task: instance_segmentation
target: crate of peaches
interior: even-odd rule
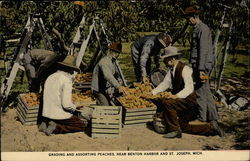
[[[74,88],[79,89],[87,89],[91,88],[92,74],[93,73],[80,73],[76,75],[74,83]]]
[[[147,84],[149,85],[138,83],[134,83],[134,88],[130,88],[126,87],[126,91],[124,96],[118,98],[118,102],[123,106],[123,124],[126,126],[140,125],[144,125],[148,122],[153,121],[153,116],[156,112],[157,108],[155,104],[151,102],[151,101],[141,97],[143,95],[146,93],[150,93],[152,90],[151,84]]]
[[[18,97],[17,111],[17,115],[19,119],[22,123],[22,124],[27,125],[35,125],[37,121],[38,112],[40,103],[41,95],[42,94],[36,93],[28,93],[24,94],[20,94]]]
[[[84,106],[84,107],[92,105],[97,103],[96,102],[92,95],[91,90],[87,90],[83,92],[73,93],[72,96],[72,102],[77,106]]]

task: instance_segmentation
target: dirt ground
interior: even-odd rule
[[[32,152],[37,151],[41,152],[52,151],[127,151],[132,150],[130,151],[175,150],[250,150],[250,138],[249,133],[250,129],[249,110],[241,111],[232,110],[224,108],[218,108],[220,117],[219,123],[226,133],[225,137],[221,138],[218,136],[205,136],[193,135],[184,133],[182,139],[169,139],[163,138],[161,134],[156,133],[151,126],[138,126],[122,128],[121,134],[121,138],[91,138],[88,132],[82,132],[67,134],[62,134],[47,136],[43,133],[38,131],[37,125],[27,126],[22,125],[17,116],[15,107],[9,107],[7,112],[1,112],[1,152]],[[222,90],[228,97],[231,95],[236,95],[247,97],[249,100],[249,79],[245,80],[241,79],[228,80],[223,82]]]
[[[183,134],[182,139],[169,139],[163,138],[161,134],[158,134],[151,129],[153,128],[142,126],[122,128],[121,138],[92,138],[86,133],[82,132],[67,134],[63,134],[48,136],[41,132],[39,132],[37,126],[24,126],[18,119],[16,113],[16,109],[12,108],[5,113],[1,114],[1,152],[16,151],[24,152],[45,151],[115,151],[126,151],[131,150],[135,151],[140,150],[220,150],[243,149],[249,149],[249,139],[248,135],[249,127],[248,117],[249,111],[240,111],[220,110],[221,124],[226,132],[225,137],[221,138],[218,136],[202,136],[187,134]]]

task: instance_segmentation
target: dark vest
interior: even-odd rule
[[[184,88],[184,81],[182,76],[182,72],[185,65],[184,63],[180,62],[179,62],[176,67],[174,75],[174,77],[172,77],[172,84],[173,87],[172,94],[176,94]],[[170,75],[172,76],[172,74]]]

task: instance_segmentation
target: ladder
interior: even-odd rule
[[[218,51],[218,44],[219,38],[223,29],[228,28],[227,31],[227,35],[223,45],[224,52],[222,54],[222,62],[221,60],[220,65],[218,61],[215,62],[215,67],[214,71],[215,75],[215,93],[219,96],[217,96],[226,108],[228,108],[228,104],[227,104],[225,95],[223,93],[220,89],[221,84],[222,74],[223,74],[227,58],[229,46],[231,38],[231,33],[233,25],[233,21],[230,17],[229,20],[229,24],[226,24],[225,16],[227,11],[232,9],[232,7],[228,6],[218,3],[219,6],[223,7],[223,14],[221,18],[220,25],[221,26],[217,29],[216,34],[214,41],[213,48],[214,46],[214,52],[216,59],[214,60],[218,60],[219,56],[219,54],[223,51]],[[219,66],[219,68],[217,71],[217,66]]]
[[[8,73],[1,86],[0,97],[0,107],[4,107],[4,102],[6,101],[12,85],[19,69],[23,70],[24,71],[25,70],[21,63],[20,58],[23,54],[25,54],[27,50],[31,49],[31,37],[34,30],[36,24],[38,25],[40,32],[44,34],[43,39],[43,41],[45,49],[52,50],[52,46],[49,40],[49,37],[46,31],[41,18],[37,15],[33,16],[34,15],[30,15],[27,22],[21,37],[18,48],[15,52],[13,60],[11,66],[10,70],[11,69]],[[101,27],[101,30],[105,36],[105,39],[108,44],[112,43],[109,40],[104,27],[102,20],[101,20],[97,17],[93,19],[93,22],[91,26],[90,24],[88,36],[84,37],[83,36],[82,29],[85,24],[85,17],[84,15],[78,27],[76,34],[73,39],[73,41],[70,46],[70,50],[69,50],[67,55],[72,55],[76,56],[76,67],[80,67],[83,58],[86,52],[87,47],[92,34],[94,30],[94,32],[99,45],[101,51],[101,55],[98,55],[99,53],[98,54],[93,56],[92,61],[90,61],[94,64],[90,64],[88,65],[94,66],[98,61],[105,53],[103,50],[103,44],[101,44],[100,39],[99,33],[97,30],[96,26],[97,22]],[[121,78],[121,80],[126,87],[127,85],[124,76],[121,69],[120,69],[119,65],[116,64],[118,68]],[[79,52],[77,52],[77,49],[79,49]]]
[[[81,44],[80,49],[76,56],[76,66],[79,67],[85,54],[90,38],[93,31],[95,34],[95,36],[98,42],[99,48],[100,46],[101,55],[97,55],[99,54],[97,52],[95,56],[94,54],[91,61],[91,64],[88,65],[95,66],[98,61],[101,57],[101,56],[106,55],[106,54],[103,48],[103,44],[102,44],[100,39],[101,39],[99,35],[102,33],[98,32],[96,25],[99,24],[101,27],[101,31],[105,37],[105,40],[108,45],[112,44],[111,43],[106,33],[105,28],[103,22],[100,18],[96,17],[93,19],[93,23],[91,24],[89,28],[89,32],[85,39],[83,36],[82,38],[82,33],[81,29],[85,22],[85,16],[83,16],[75,36],[73,40],[73,42],[70,47],[70,51],[69,51],[68,55],[75,55],[74,53],[78,45]],[[125,87],[126,86],[127,86],[125,78],[121,69],[119,65],[117,63],[116,65],[118,68],[119,73],[121,77],[121,80]]]
[[[4,104],[8,97],[11,88],[17,74],[19,70],[25,71],[21,61],[21,57],[23,57],[25,53],[26,54],[28,50],[32,49],[32,45],[31,44],[32,40],[31,38],[35,28],[37,26],[39,27],[39,31],[43,34],[42,37],[44,39],[42,39],[45,49],[52,50],[52,45],[49,39],[49,37],[45,29],[45,27],[42,18],[37,14],[30,14],[28,18],[27,22],[23,31],[21,35],[17,49],[16,49],[9,69],[4,80],[3,81],[1,85],[0,94],[0,108],[4,107]]]

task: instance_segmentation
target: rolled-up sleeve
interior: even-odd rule
[[[194,86],[193,82],[192,75],[193,72],[191,68],[187,66],[186,66],[183,68],[182,75],[184,82],[184,87],[181,91],[176,94],[177,96],[177,97],[181,98],[185,98],[191,94],[194,90]]]

